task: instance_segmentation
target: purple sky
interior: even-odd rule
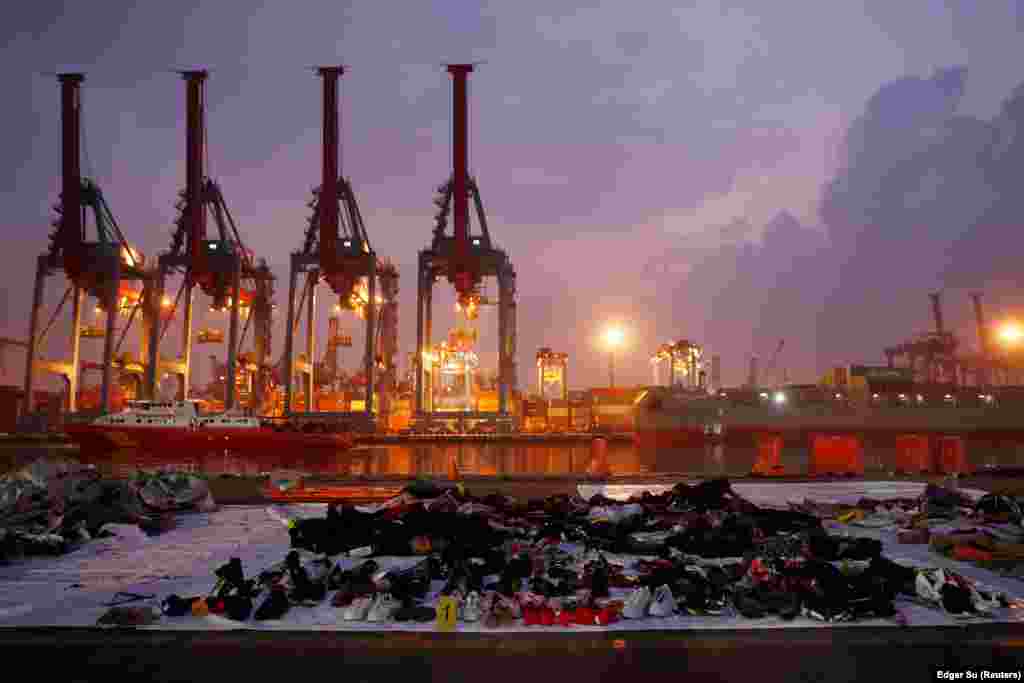
[[[150,256],[168,247],[176,193],[184,184],[184,88],[172,68],[208,67],[209,171],[220,182],[248,245],[275,267],[283,315],[287,253],[300,246],[310,189],[319,182],[320,82],[306,67],[342,61],[352,68],[342,82],[342,168],[356,189],[374,248],[401,266],[400,348],[411,352],[415,337],[415,256],[430,240],[433,191],[450,173],[450,82],[442,62],[486,60],[470,80],[470,154],[496,242],[509,252],[518,272],[520,387],[534,389],[533,356],[539,345],[569,352],[572,386],[606,383],[607,358],[595,341],[606,320],[619,319],[628,326],[627,350],[617,365],[619,382],[649,382],[649,353],[668,338],[694,338],[722,355],[725,380],[741,382],[750,352],[768,357],[780,337],[787,340],[781,361],[793,380],[812,380],[831,364],[881,361],[881,348],[930,327],[927,291],[946,288],[946,316],[968,346],[975,344],[967,290],[984,289],[992,318],[1018,304],[1016,204],[1013,188],[1024,159],[1014,137],[1024,107],[1002,106],[1024,79],[1021,11],[1015,2],[684,2],[609,3],[582,8],[569,3],[522,1],[453,10],[451,2],[282,2],[240,13],[233,3],[33,3],[9,12],[1,30],[0,65],[7,90],[0,136],[4,290],[3,335],[26,337],[34,257],[44,249],[60,182],[58,86],[49,72],[84,69],[85,169],[100,183],[128,239]],[[495,312],[482,314],[484,361],[495,361]],[[451,322],[453,297],[448,286],[440,297],[441,331]],[[20,354],[10,353],[6,381],[20,381]],[[965,66],[968,74],[934,78],[938,69]],[[275,357],[283,349],[283,324],[274,338]],[[50,301],[55,302],[63,288],[52,280]]]

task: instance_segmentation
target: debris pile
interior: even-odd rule
[[[59,555],[102,534],[104,525],[122,523],[136,524],[149,533],[158,533],[173,526],[175,512],[187,510],[209,511],[215,507],[207,481],[194,475],[170,472],[143,474],[131,481],[103,479],[95,469],[66,460],[40,459],[14,473],[0,477],[0,561],[19,556],[44,554]]]
[[[588,500],[566,495],[522,502],[500,496],[474,497],[463,490],[416,484],[385,504],[363,507],[330,505],[325,517],[288,521],[292,549],[281,563],[247,580],[237,559],[218,569],[210,596],[169,596],[161,605],[165,616],[221,614],[238,621],[280,619],[291,609],[325,604],[337,609],[338,621],[481,623],[484,627],[606,625],[625,619],[662,619],[680,615],[795,619],[799,617],[834,623],[871,619],[901,619],[900,606],[910,601],[952,614],[983,616],[1010,607],[1009,597],[985,590],[952,570],[904,566],[885,557],[881,540],[829,533],[821,518],[849,515],[851,509],[822,510],[809,501],[788,510],[761,508],[735,494],[726,479],[689,486],[682,483],[660,496],[647,493],[622,503],[598,495]],[[864,501],[853,509],[886,516],[893,523],[903,523],[926,510],[944,510],[948,492],[929,489],[920,501]],[[415,558],[396,565],[395,557]]]

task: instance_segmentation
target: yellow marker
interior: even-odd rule
[[[837,517],[837,521],[844,523],[849,523],[855,519],[859,519],[862,517],[857,513],[859,512],[855,510],[844,514]]]
[[[288,529],[293,529],[297,526],[295,520],[289,520],[287,524]]]
[[[444,596],[439,599],[437,607],[437,619],[436,626],[437,630],[448,631],[454,630],[457,616],[458,608],[457,602],[452,597]]]

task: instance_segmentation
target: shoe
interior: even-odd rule
[[[575,623],[578,625],[594,625],[597,611],[589,607],[578,607],[575,611]]]
[[[555,624],[556,618],[555,611],[550,607],[546,606],[539,609],[539,621],[541,626],[551,626]]]
[[[401,607],[401,603],[397,600],[389,593],[380,594],[369,610],[366,618],[368,622],[385,622],[390,620]]]
[[[191,614],[192,610],[192,604],[203,599],[199,597],[183,598],[173,593],[161,602],[161,610],[163,614],[169,617],[177,617]]]
[[[595,616],[595,624],[604,626],[619,620],[620,613],[618,608],[612,604],[601,609]]]
[[[349,606],[344,609],[342,616],[345,621],[362,621],[366,619],[374,601],[369,597],[363,596],[355,598]]]
[[[934,582],[927,576],[925,572],[921,572],[916,576],[915,586],[917,595],[924,600],[935,603],[941,602],[942,598],[941,593],[941,588],[945,581],[943,576],[940,581],[938,576]]]
[[[270,593],[266,600],[262,603],[255,613],[254,618],[259,621],[266,620],[279,619],[289,610],[290,606],[286,593],[282,588],[275,587]]]
[[[630,619],[640,619],[647,616],[647,611],[652,601],[652,596],[649,588],[645,586],[633,591],[626,600],[623,612],[623,617]]]
[[[472,591],[467,596],[465,600],[461,605],[460,614],[460,618],[466,622],[476,622],[480,620],[481,616],[481,601],[479,593]]]
[[[676,612],[677,606],[671,591],[667,585],[662,585],[655,590],[650,604],[648,610],[650,616],[657,617],[666,617],[670,616]]]
[[[224,604],[224,614],[229,618],[236,621],[246,621],[251,613],[253,606],[252,599],[246,595],[234,595],[220,599]]]

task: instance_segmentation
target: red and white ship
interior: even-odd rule
[[[233,413],[202,414],[198,401],[129,401],[125,411],[102,416],[88,423],[66,424],[64,432],[85,450],[133,449],[152,453],[173,450],[228,450],[244,452],[263,452],[297,448],[302,450],[319,449],[329,452],[345,450],[353,446],[354,438],[350,433],[312,433],[274,429],[263,425],[259,418]]]

